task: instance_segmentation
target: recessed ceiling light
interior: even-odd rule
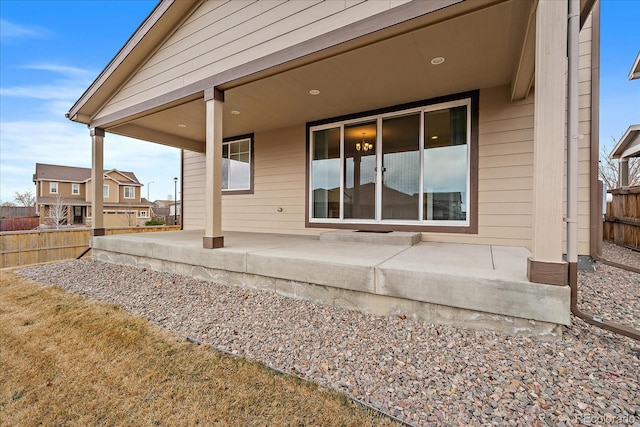
[[[239,115],[241,113],[237,110],[233,110],[232,109],[231,114],[235,115]]]
[[[445,58],[441,57],[436,57],[431,60],[431,64],[435,65],[439,65],[443,63],[445,60]]]
[[[188,126],[184,124],[178,124],[178,127],[185,128]]]
[[[314,95],[319,95],[320,93],[320,91],[316,89],[314,89],[309,91],[310,94],[316,96]]]

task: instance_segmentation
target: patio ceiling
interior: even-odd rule
[[[223,128],[225,137],[298,125],[306,122],[364,111],[481,88],[511,84],[524,55],[531,63],[533,52],[523,48],[532,2],[520,0],[509,0],[450,19],[429,23],[422,27],[398,35],[252,81],[233,81],[221,86],[225,93]],[[181,103],[113,127],[106,127],[106,131],[198,151],[203,151],[205,138],[205,103],[199,94]],[[431,60],[441,56],[446,60],[440,65],[432,65]],[[308,92],[313,89],[319,90],[321,94],[314,96]]]

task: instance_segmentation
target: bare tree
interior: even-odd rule
[[[608,189],[620,188],[619,163],[618,159],[611,159],[605,148],[602,146],[600,154],[599,169],[599,176]],[[640,158],[629,158],[629,186],[635,186],[640,185]]]
[[[128,226],[135,226],[137,222],[136,220],[137,216],[137,210],[134,209],[132,203],[128,203],[130,204],[127,204],[127,211],[126,211]]]
[[[26,190],[23,192],[14,192],[14,200],[19,206],[30,207],[34,206],[36,201],[35,196],[32,190]]]
[[[32,190],[26,190],[23,192],[14,192],[14,200],[18,206],[23,206],[28,208],[28,215],[35,215],[35,209],[36,199],[34,194]]]
[[[49,209],[48,224],[52,226],[58,230],[62,224],[63,225],[67,219],[68,211],[68,207],[65,203],[63,198],[59,194],[55,198],[53,204],[49,205]]]

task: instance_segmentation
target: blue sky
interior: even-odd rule
[[[156,0],[55,1],[0,0],[0,201],[13,201],[15,191],[33,189],[32,177],[36,162],[90,167],[91,145],[88,128],[68,120],[63,116],[119,50],[156,5]],[[640,50],[640,33],[636,24],[640,13],[640,0],[602,0],[600,142],[610,149],[613,145],[612,138],[619,139],[630,124],[640,123],[640,81],[628,81],[628,74],[634,59]],[[135,172],[143,186],[143,196],[149,194],[151,200],[162,199],[173,193],[173,177],[180,174],[180,150],[108,134],[105,140],[105,167]]]

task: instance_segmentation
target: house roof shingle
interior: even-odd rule
[[[84,182],[91,178],[91,168],[56,165],[36,163],[36,171],[33,177],[34,182],[44,180],[52,181],[54,180],[76,182]],[[112,171],[115,171],[131,179],[133,184],[141,184],[133,172],[122,171],[115,169],[111,169],[109,170],[103,170],[105,174]]]

